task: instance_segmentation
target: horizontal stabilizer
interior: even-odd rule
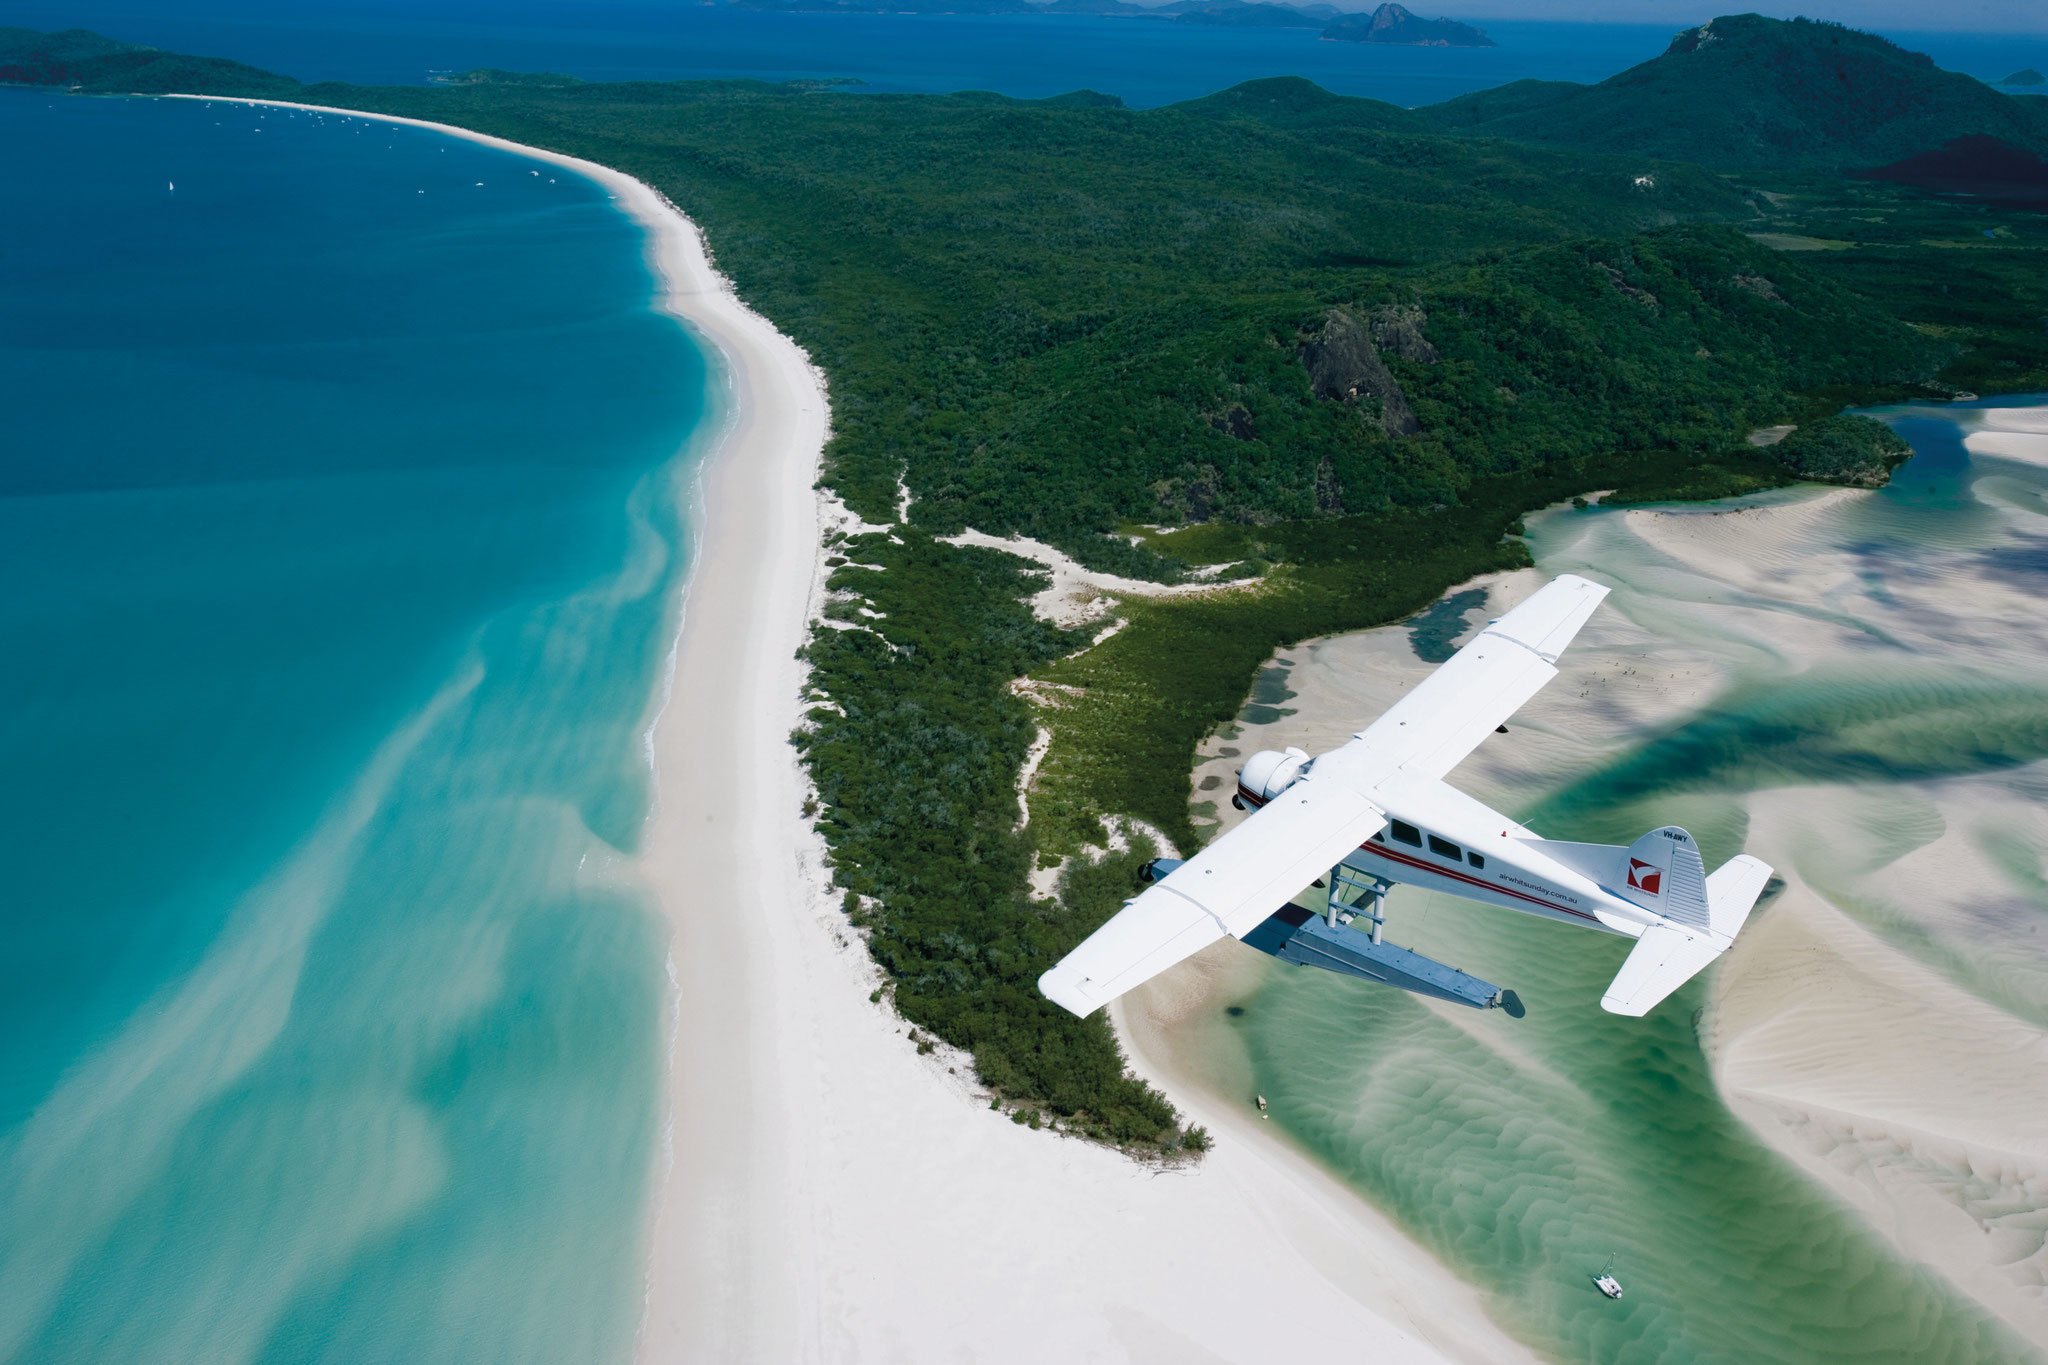
[[[1309,778],[1299,780],[1259,810],[1139,895],[1040,978],[1039,988],[1047,998],[1082,1017],[1224,936],[1248,933],[1381,828],[1385,817],[1373,804],[1346,785]]]
[[[1738,855],[1717,869],[1707,880],[1706,887],[1711,929],[1715,935],[1732,939],[1744,925],[1751,910],[1772,876],[1773,867],[1749,855]]]
[[[1772,867],[1753,857],[1741,854],[1720,866],[1705,882],[1706,928],[1667,921],[1646,928],[1602,999],[1603,1008],[1615,1014],[1640,1017],[1679,988],[1731,946],[1773,873]]]
[[[1634,1017],[1647,1013],[1713,961],[1728,945],[1728,940],[1692,933],[1673,925],[1659,924],[1646,928],[1600,1002],[1607,1012]]]

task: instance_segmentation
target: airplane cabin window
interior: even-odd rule
[[[1437,855],[1456,861],[1462,860],[1462,851],[1459,846],[1438,836],[1430,835],[1428,839],[1430,850]]]
[[[1395,820],[1390,823],[1390,827],[1393,838],[1397,841],[1416,846],[1421,846],[1421,836],[1417,827],[1402,821]]]
[[[1486,860],[1483,855],[1476,852],[1468,851],[1466,855],[1468,862],[1475,868],[1484,869]]]

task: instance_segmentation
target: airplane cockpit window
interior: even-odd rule
[[[1390,822],[1390,827],[1393,838],[1397,841],[1420,847],[1422,841],[1420,832],[1417,827],[1402,821],[1395,820]]]
[[[1462,851],[1459,846],[1436,835],[1430,835],[1428,839],[1430,850],[1439,856],[1455,861],[1462,861]]]

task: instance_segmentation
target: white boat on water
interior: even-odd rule
[[[1594,1285],[1608,1298],[1617,1300],[1623,1297],[1624,1289],[1612,1273],[1615,1256],[1611,1254],[1602,1271],[1593,1278]]]

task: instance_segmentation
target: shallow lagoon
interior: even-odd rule
[[[1972,1145],[2005,1088],[2009,1104],[2033,1093],[2033,1036],[2048,1020],[2048,890],[2039,874],[2048,845],[2048,630],[2038,614],[2048,467],[1964,448],[1977,413],[1949,407],[1887,413],[1920,452],[1881,494],[1786,492],[1708,510],[1553,512],[1529,521],[1540,574],[1579,571],[1616,587],[1549,690],[1451,779],[1556,837],[1625,842],[1666,819],[1691,827],[1714,864],[1747,845],[1777,864],[1789,887],[1758,911],[1755,942],[1641,1022],[1605,1016],[1596,1005],[1626,943],[1403,889],[1392,897],[1388,936],[1518,990],[1530,1008],[1521,1022],[1435,1005],[1317,973],[1277,971],[1210,1035],[1290,1136],[1491,1295],[1499,1321],[1555,1359],[2015,1360],[2035,1358],[2023,1338],[1955,1286],[1964,1281],[2035,1332],[2047,1198],[2034,1159]],[[1243,751],[1346,732],[1428,669],[1399,627],[1295,650],[1293,717],[1244,727]],[[1935,1135],[1886,1129],[1913,1097],[1885,1092],[1890,1016],[1939,1042],[1942,1008],[1990,1019],[2010,1055],[1955,1054],[1953,1071],[1990,1080],[1953,1103]],[[1817,1018],[1791,1058],[1801,991],[1833,992],[1846,964],[1805,947],[1794,965],[1773,958],[1808,924],[1900,974],[1918,1012]],[[1951,1222],[1910,1245],[1943,1265],[1937,1275],[1843,1202],[1860,1188],[1912,1238],[1914,1209]],[[1611,1252],[1629,1295],[1611,1304],[1589,1282]],[[1758,1062],[1755,1038],[1772,1038],[1777,1054]],[[1739,1115],[1719,1086],[1742,1091]]]

